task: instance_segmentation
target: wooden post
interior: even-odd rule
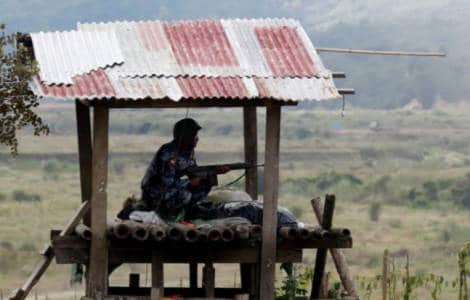
[[[267,103],[266,114],[266,133],[265,156],[264,189],[262,239],[260,275],[260,299],[267,300],[274,299],[274,289],[275,271],[276,253],[277,241],[276,243],[277,227],[277,213],[278,193],[279,171],[280,126],[281,116],[281,106],[277,103]]]
[[[90,112],[89,107],[85,105],[78,100],[77,99],[75,104],[76,108],[76,121],[77,125],[78,147],[78,151],[80,171],[81,196],[82,202],[91,200],[92,181],[91,183],[92,175],[92,144],[91,129]],[[87,212],[83,222],[85,225],[90,226],[90,214]]]
[[[163,263],[156,252],[153,252],[152,257],[152,281],[151,296],[151,300],[160,300],[164,295],[164,274]]]
[[[210,299],[215,297],[215,270],[212,263],[211,262],[207,262],[204,267],[203,270],[203,284],[205,291],[205,297]]]
[[[257,112],[255,106],[247,106],[243,108],[244,132],[244,147],[245,163],[252,165],[257,165],[257,157],[258,153],[257,146]],[[246,192],[250,195],[252,199],[256,200],[258,197],[258,171],[256,167],[246,169],[245,188]]]
[[[196,263],[190,263],[189,266],[190,288],[193,289],[197,289],[198,279],[198,264]]]
[[[388,288],[387,290],[388,284],[388,250],[386,249],[384,250],[383,261],[382,280],[382,298],[383,300],[387,300],[387,294]]]
[[[247,164],[256,165],[258,164],[258,145],[257,122],[257,110],[256,106],[243,106],[244,150],[245,161]],[[240,264],[241,285],[245,292],[249,292],[253,296],[258,293],[254,291],[260,290],[257,284],[259,278],[255,279],[257,266],[254,264]],[[258,168],[251,168],[246,170],[245,177],[245,190],[253,200],[258,200]]]
[[[322,280],[324,273],[326,263],[327,253],[327,249],[318,249],[317,252],[313,278],[312,283],[312,289],[310,299],[318,299],[320,295],[320,289]],[[325,200],[325,205],[323,213],[322,228],[325,230],[329,230],[331,227],[335,204],[335,195],[326,195]]]
[[[340,278],[342,284],[349,296],[354,298],[358,298],[358,294],[356,290],[354,282],[350,274],[348,266],[345,255],[343,253],[340,249],[329,249],[330,253],[332,257],[338,274]],[[315,198],[311,200],[311,204],[315,215],[320,226],[323,221],[323,206],[320,198]]]
[[[108,275],[108,247],[106,234],[107,220],[107,195],[106,190],[107,182],[108,160],[108,142],[109,112],[108,108],[99,105],[94,107],[94,118],[93,127],[94,125],[92,180],[91,215],[91,225],[92,235],[87,283],[87,296],[96,299],[102,299],[107,295]]]
[[[138,273],[133,273],[129,274],[129,287],[134,288],[138,288],[140,285],[140,274]]]

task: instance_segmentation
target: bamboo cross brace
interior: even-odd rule
[[[353,281],[351,276],[349,270],[345,256],[340,249],[329,249],[330,253],[332,257],[337,271],[341,281],[345,289],[350,297],[353,297],[358,299],[358,295]],[[311,204],[315,215],[319,224],[321,225],[323,221],[323,206],[321,202],[321,199],[317,197],[311,200]]]

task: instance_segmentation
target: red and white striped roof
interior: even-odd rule
[[[140,99],[147,98],[158,99],[169,98],[176,101],[187,98],[272,98],[280,100],[331,99],[339,96],[330,71],[324,67],[305,31],[297,21],[289,19],[259,19],[237,20],[209,20],[170,22],[162,21],[122,22],[78,24],[78,30],[66,32],[31,33],[36,58],[40,69],[39,77],[32,82],[33,89],[37,95],[57,98],[86,99]]]

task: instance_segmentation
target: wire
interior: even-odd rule
[[[230,186],[238,182],[243,178],[245,177],[245,173],[242,174],[242,175],[238,177],[234,180],[228,183],[218,187],[214,188],[214,190],[219,190]]]
[[[341,117],[344,117],[345,113],[345,95],[342,95],[342,104]]]

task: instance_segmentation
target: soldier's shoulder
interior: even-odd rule
[[[165,160],[169,160],[175,157],[175,148],[174,144],[170,142],[171,143],[167,143],[161,146],[157,152],[157,155],[160,159]]]

